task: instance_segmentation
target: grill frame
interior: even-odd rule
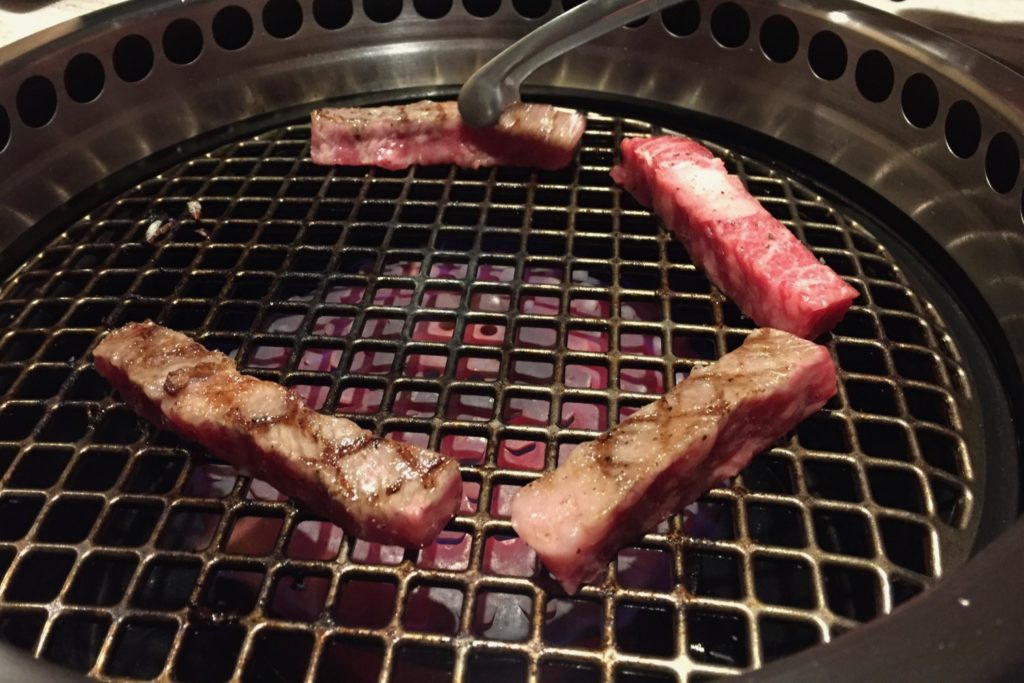
[[[502,13],[502,14],[498,16],[498,18],[503,19],[510,22],[508,23],[516,23],[514,22],[509,21],[510,17],[507,12],[503,8]],[[270,41],[268,42],[273,42],[266,36],[258,36],[257,40],[261,40],[259,39]],[[454,17],[453,16],[453,21],[449,24],[456,27],[457,23],[454,19],[458,19],[462,20],[458,17]],[[709,108],[713,108],[713,104],[709,105],[706,103],[696,107],[700,109],[700,106],[706,106]],[[115,82],[111,84],[116,87],[122,87],[120,86],[122,85]],[[2,163],[7,160],[5,159],[1,159],[0,163]],[[208,8],[215,3],[210,3],[207,6]],[[110,78],[113,79],[113,75],[111,73]],[[929,221],[925,220],[921,222],[923,222],[927,223]],[[10,249],[7,253],[13,253]],[[458,8],[456,8],[455,12],[458,13]],[[736,118],[742,118],[742,115],[741,115]],[[522,26],[520,21],[520,26],[517,26],[517,28]],[[309,94],[308,93],[304,93],[304,96]],[[479,23],[475,25],[479,26]],[[214,49],[212,45],[210,47]],[[943,239],[940,236],[939,239]],[[212,14],[212,9],[210,11]],[[408,15],[405,17],[408,18]],[[149,137],[152,138],[152,135]],[[121,16],[120,14],[117,16]],[[145,138],[145,136],[141,137]],[[159,138],[159,136],[156,137]],[[131,155],[131,153],[128,154]],[[407,11],[408,13],[408,8]]]

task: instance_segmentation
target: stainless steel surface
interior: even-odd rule
[[[468,78],[459,93],[458,101],[461,117],[472,126],[488,126],[496,124],[501,114],[512,104],[520,102],[520,89],[524,80],[540,67],[555,58],[600,36],[680,2],[682,0],[592,0],[579,5],[552,19],[504,50]]]
[[[1000,320],[1021,365],[1024,343],[1024,322],[1017,305],[1024,298],[1021,173],[1017,172],[1024,133],[1021,76],[972,50],[898,18],[848,2],[750,2],[721,5],[691,1],[667,11],[668,22],[683,36],[673,35],[663,19],[612,32],[564,56],[537,72],[532,83],[644,98],[719,117],[773,137],[816,156],[872,188],[927,230],[970,276]],[[294,35],[281,40],[262,28],[262,2],[237,4],[253,22],[253,37],[238,51],[219,47],[212,22],[225,3],[179,3],[171,1],[135,3],[92,16],[82,30],[58,27],[0,52],[6,76],[0,85],[0,103],[11,122],[11,140],[0,156],[0,218],[6,228],[0,238],[5,245],[70,197],[147,154],[179,144],[202,131],[231,124],[259,113],[302,106],[330,97],[398,88],[443,84],[458,85],[498,51],[558,11],[550,8],[540,19],[526,18],[505,2],[488,18],[475,17],[457,3],[443,19],[423,19],[409,2],[392,21],[373,21],[358,3],[342,28],[328,31],[316,22],[309,2],[300,4],[303,20]],[[56,118],[46,126],[32,129],[21,122],[16,109],[17,92],[25,78],[35,73],[55,84]],[[70,58],[81,52],[99,55],[106,78],[98,101],[79,105],[60,87]],[[127,83],[112,70],[115,44],[133,33],[154,49],[153,68],[144,80]],[[193,22],[202,35],[202,52],[186,66],[173,63],[161,51],[163,34],[175,18]],[[979,117],[965,127],[978,138],[977,150],[964,160],[950,152],[943,123],[952,104],[967,100]],[[892,89],[881,102],[872,102],[859,92],[855,72],[865,53],[879,50],[883,84],[886,62],[892,66]],[[920,127],[908,124],[900,96],[911,77],[936,96],[930,124]],[[738,48],[724,48],[710,29],[715,11],[747,18],[726,26],[750,26]],[[793,32],[793,58],[782,64],[764,56],[761,35],[786,47],[787,25]],[[834,81],[816,75],[808,65],[811,52],[827,63],[835,55],[842,72]],[[986,173],[986,158],[998,169],[1001,191],[993,191]],[[826,37],[812,44],[812,39],[826,30],[840,38],[838,47]],[[908,98],[927,110],[929,105],[912,89]]]
[[[863,294],[828,344],[841,371],[841,395],[738,477],[620,555],[602,581],[569,600],[513,535],[506,508],[510,495],[572,448],[659,394],[694,367],[736,347],[753,325],[711,287],[671,236],[612,182],[608,172],[621,137],[660,132],[649,123],[592,113],[576,164],[562,172],[425,168],[399,172],[313,166],[308,159],[308,124],[286,126],[201,154],[148,178],[70,227],[0,292],[0,310],[8,329],[0,345],[0,370],[9,382],[0,414],[0,452],[8,454],[0,498],[0,550],[10,568],[0,585],[0,616],[39,654],[100,676],[247,677],[266,667],[303,675],[355,675],[339,649],[368,642],[371,676],[410,681],[409,658],[421,646],[440,648],[439,669],[460,679],[516,680],[561,667],[579,667],[609,681],[628,672],[677,676],[739,672],[835,636],[890,611],[966,560],[983,506],[985,435],[963,429],[959,402],[979,389],[969,384],[955,343],[937,313],[914,292],[886,249],[841,207],[759,160],[713,145],[761,201]],[[150,317],[233,355],[249,373],[294,387],[317,409],[344,414],[381,433],[460,456],[468,501],[438,543],[420,552],[372,546],[350,538],[174,437],[144,426],[96,375],[87,353],[107,328]],[[179,215],[192,198],[201,198],[204,219],[184,224],[155,248],[143,240],[152,215]]]

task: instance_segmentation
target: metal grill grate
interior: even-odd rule
[[[621,135],[649,134],[650,124],[592,114],[577,163],[563,172],[418,168],[407,172],[317,167],[308,162],[307,125],[286,126],[182,163],[99,208],[59,237],[5,286],[0,300],[5,333],[0,344],[0,636],[50,659],[101,677],[284,680],[445,680],[449,679],[571,681],[693,680],[752,667],[833,637],[891,609],[929,585],[968,542],[979,505],[955,405],[969,390],[953,342],[877,241],[812,190],[752,159],[715,147],[761,201],[862,294],[828,343],[841,369],[841,394],[787,440],[753,462],[732,485],[718,489],[617,557],[603,584],[564,596],[512,532],[506,508],[511,494],[571,449],[663,392],[695,366],[738,346],[752,325],[712,287],[650,215],[611,184],[608,174]],[[265,482],[246,480],[179,439],[146,426],[118,401],[91,367],[88,352],[105,329],[150,317],[233,355],[249,373],[293,387],[316,409],[344,414],[378,433],[438,449],[461,459],[466,497],[462,510],[434,546],[411,551],[359,542],[292,506]],[[200,223],[185,221],[157,247],[144,243],[144,231],[154,213],[180,216],[196,196],[203,202]]]

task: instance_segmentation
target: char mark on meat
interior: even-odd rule
[[[226,355],[209,350],[186,336],[148,321],[130,324],[109,333],[94,351],[95,367],[143,417],[199,444],[244,472],[262,478],[355,536],[371,541],[416,547],[430,543],[454,514],[461,500],[461,479],[456,462],[439,454],[412,445],[376,437],[345,418],[319,414],[305,406],[301,399],[280,385],[241,374]]]
[[[578,445],[562,465],[523,488],[512,501],[511,520],[516,531],[536,552],[567,592],[575,592],[580,584],[598,579],[619,548],[641,537],[668,516],[677,513],[709,489],[740,471],[752,457],[820,408],[836,393],[836,371],[828,349],[783,331],[764,329],[753,332],[741,347],[712,364],[695,369],[688,378],[596,440]]]

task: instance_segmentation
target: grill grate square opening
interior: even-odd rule
[[[523,642],[529,638],[533,602],[532,598],[526,594],[508,593],[488,590],[477,593],[472,627],[472,632],[483,639],[514,642]]]
[[[39,496],[5,495],[0,498],[0,541],[17,541],[25,536],[34,523],[45,501],[44,497]]]
[[[342,625],[369,628],[383,628],[391,621],[394,610],[398,588],[393,581],[366,575],[345,576],[342,581],[338,597],[333,609],[335,620]]]
[[[859,513],[817,509],[812,512],[814,523],[815,537],[817,545],[826,552],[863,557],[873,557],[875,551],[866,519]]]
[[[132,597],[132,605],[143,609],[172,611],[180,609],[187,604],[200,573],[201,565],[199,561],[159,559],[149,563]]]
[[[602,673],[600,668],[591,664],[567,660],[545,659],[540,663],[540,683],[599,683],[602,679]]]
[[[615,683],[678,683],[678,677],[676,674],[667,672],[660,672],[648,669],[634,669],[622,667],[616,669],[614,679]],[[689,680],[694,680],[692,676]]]
[[[411,631],[449,635],[454,635],[458,629],[462,607],[465,596],[460,588],[427,584],[419,584],[411,590],[402,611],[401,624]]]
[[[538,563],[535,552],[519,536],[496,533],[486,536],[482,563],[484,573],[500,576],[531,577],[538,572]],[[511,512],[509,506],[515,487],[506,487],[498,494],[493,494],[492,503],[492,515],[498,518],[507,518]]]
[[[455,659],[454,653],[450,648],[433,647],[402,643],[396,647],[393,667],[391,676],[389,680],[393,683],[400,683],[404,681],[416,681],[420,683],[449,683]]]
[[[96,606],[113,606],[121,601],[138,564],[138,559],[132,555],[122,555],[92,554],[82,563],[76,573],[68,597],[68,602],[72,604]]]
[[[246,630],[241,627],[198,625],[188,628],[174,666],[174,678],[185,683],[207,683],[213,681],[225,681],[230,678],[235,668]]]
[[[793,469],[788,459],[765,454],[754,458],[741,473],[741,484],[750,491],[787,495],[791,495],[795,491]]]
[[[484,651],[473,651],[468,658],[467,667],[467,682],[472,683],[489,683],[493,681],[515,681],[526,680],[528,669],[528,661],[525,656],[501,653],[492,653]]]
[[[217,614],[243,616],[253,611],[264,580],[264,571],[256,566],[242,565],[222,565],[211,571],[206,580],[201,601]]]
[[[604,638],[604,609],[602,604],[594,600],[578,598],[550,598],[545,606],[545,618],[541,635],[546,644],[556,646],[589,649],[601,648]]]
[[[434,542],[420,550],[418,554],[417,566],[428,569],[435,569],[445,571],[463,571],[468,568],[472,546],[472,538],[470,534],[459,531],[443,530]]]
[[[11,441],[20,441],[24,439],[34,430],[36,425],[44,414],[43,406],[35,405],[11,404],[0,411],[0,440]]]
[[[335,559],[339,553],[343,538],[343,532],[339,527],[327,522],[315,520],[305,520],[296,525],[290,536],[286,552],[287,556],[291,559],[329,561]]]
[[[740,599],[744,593],[741,563],[739,556],[732,553],[723,553],[691,549],[684,550],[683,563],[685,584],[686,588],[691,594],[698,596],[725,599]]]
[[[31,651],[35,646],[47,617],[46,612],[41,610],[19,610],[15,611],[0,612],[0,639],[21,649]]]
[[[7,484],[13,488],[46,489],[54,485],[62,475],[73,454],[72,449],[40,447],[34,447],[27,450],[15,466]]]
[[[128,454],[122,451],[113,451],[106,449],[87,449],[79,456],[65,482],[65,487],[70,490],[105,490],[111,488],[121,476],[128,458]]]
[[[690,610],[686,616],[685,625],[688,650],[690,657],[699,662],[739,667],[749,666],[749,640],[747,622],[745,617],[737,613],[702,610]]]
[[[763,544],[797,548],[804,547],[806,543],[806,535],[802,517],[798,509],[788,506],[757,504],[748,504],[747,509],[749,533],[752,540]]]
[[[270,554],[277,544],[284,521],[283,516],[259,514],[255,515],[241,515],[235,518],[228,533],[225,549],[228,553],[253,556],[265,556]]]
[[[182,455],[150,454],[141,454],[134,462],[124,486],[124,491],[132,493],[163,494],[171,490],[178,482],[180,475],[186,464],[186,458]]]
[[[822,569],[826,598],[828,607],[833,613],[861,621],[867,621],[875,617],[879,610],[879,587],[877,579],[873,573],[866,570],[834,564],[825,564]]]
[[[856,469],[848,463],[842,461],[804,458],[803,464],[806,486],[809,493],[818,498],[852,502],[859,502],[862,498]]]
[[[889,459],[910,460],[911,454],[908,437],[905,429],[900,424],[880,421],[861,421],[856,422],[856,433],[860,448],[865,454],[875,457]]]
[[[615,606],[614,623],[616,649],[626,653],[646,655],[657,657],[670,657],[676,654],[677,630],[675,611],[670,605],[657,603],[641,603],[623,602]]]
[[[4,594],[6,601],[44,603],[54,599],[60,591],[76,559],[75,553],[70,551],[55,551],[44,549],[37,549],[22,557],[9,581]]]
[[[803,621],[771,617],[766,616],[759,619],[758,623],[761,645],[761,654],[764,661],[769,662],[798,652],[821,642],[821,631],[815,624]]]
[[[60,618],[52,627],[43,652],[44,657],[71,669],[82,672],[88,671],[93,667],[110,626],[111,621],[110,617],[82,616]]]
[[[243,674],[245,681],[283,683],[299,683],[304,680],[313,646],[313,635],[308,633],[271,629],[263,629],[254,637],[251,653],[248,658]]]
[[[806,562],[775,557],[757,556],[752,562],[756,595],[760,600],[772,604],[808,609],[815,607],[814,587],[812,581],[813,571]]]
[[[125,622],[119,630],[114,642],[112,652],[105,669],[105,673],[112,676],[126,677],[138,679],[151,679],[159,675],[163,670],[178,627],[176,622],[170,621],[146,619],[133,619]]]
[[[666,550],[655,548],[633,547],[619,551],[616,561],[616,579],[620,586],[637,590],[670,591],[674,586],[672,554]]]
[[[892,508],[906,510],[912,512],[924,512],[924,493],[921,482],[912,471],[886,467],[888,468],[868,468],[867,475],[872,497],[879,505]]]
[[[315,679],[316,683],[334,683],[338,681],[344,681],[352,683],[376,683],[379,679],[385,649],[379,640],[366,638],[336,638],[328,640],[321,653],[317,673]],[[425,679],[416,677],[417,681]]]
[[[83,541],[89,534],[104,505],[103,498],[75,498],[61,497],[51,504],[36,534],[36,540],[45,543],[55,543],[74,544]]]
[[[96,540],[100,545],[127,547],[134,547],[142,545],[148,541],[163,510],[163,503],[145,503],[119,502],[111,506],[97,535]]]
[[[923,575],[932,575],[932,543],[927,529],[920,524],[888,517],[881,517],[879,523],[879,527],[886,555],[895,563],[901,566]]]
[[[156,544],[158,548],[169,550],[177,550],[198,552],[206,549],[210,544],[216,531],[221,515],[221,510],[176,506],[168,516],[167,522],[161,531]]]
[[[706,494],[691,508],[692,514],[688,515],[684,514],[684,531],[690,538],[725,541],[737,539],[736,513],[731,502],[720,500],[709,499]]]

